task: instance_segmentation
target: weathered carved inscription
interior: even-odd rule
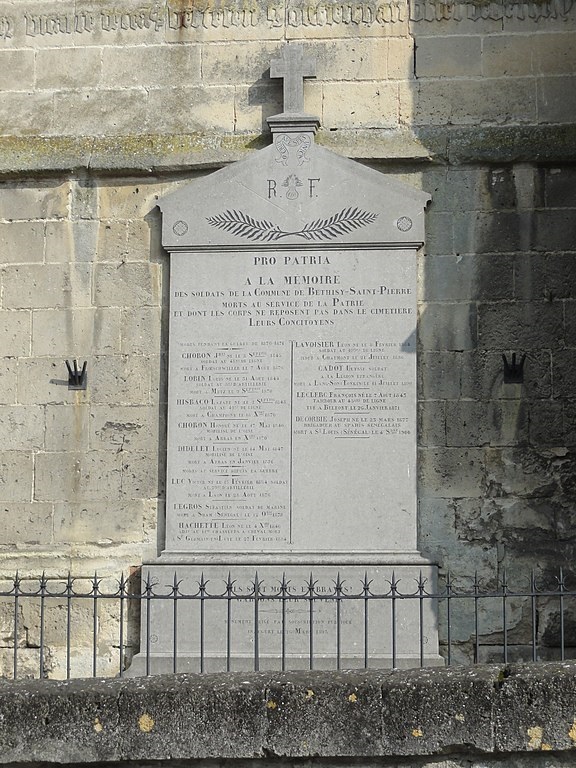
[[[331,27],[335,26],[382,27],[408,21],[417,22],[449,20],[453,21],[509,18],[537,20],[541,18],[567,18],[573,11],[575,0],[547,0],[543,2],[508,2],[497,0],[490,2],[451,1],[440,3],[429,0],[416,0],[408,6],[406,0],[358,0],[354,2],[315,2],[290,4],[286,8],[283,3],[233,0],[223,0],[217,8],[210,4],[195,3],[182,8],[157,3],[134,8],[127,6],[113,6],[99,10],[78,8],[71,4],[56,13],[38,13],[31,7],[20,15],[12,14],[0,15],[0,42],[9,40],[19,33],[31,38],[77,34],[81,35],[149,30],[153,33],[167,36],[176,31],[193,33],[197,30],[247,28],[263,25],[269,27]]]

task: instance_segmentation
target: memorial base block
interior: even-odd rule
[[[175,563],[149,565],[143,568],[143,591],[140,653],[134,658],[128,674],[135,675],[181,672],[197,672],[298,669],[336,669],[434,666],[445,664],[438,651],[436,600],[430,596],[436,593],[436,568],[416,554],[403,557],[397,554],[394,563],[361,562],[344,564],[308,562],[270,564],[265,562],[224,565],[209,562],[193,564]]]

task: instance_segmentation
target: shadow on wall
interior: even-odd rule
[[[433,197],[427,213],[427,240],[420,264],[419,373],[420,549],[468,586],[475,578],[500,590],[504,578],[517,589],[528,583],[533,568],[540,583],[557,583],[559,565],[564,568],[568,588],[575,587],[576,513],[574,508],[576,439],[576,373],[572,336],[576,290],[576,165],[560,137],[574,128],[574,107],[551,98],[563,78],[566,87],[575,36],[553,4],[543,4],[537,28],[528,15],[538,10],[518,3],[511,5],[460,6],[460,21],[456,20],[455,4],[448,7],[446,21],[414,21],[415,75],[413,86],[413,131],[436,163],[422,173],[422,185]],[[557,645],[560,620],[557,601],[538,612],[539,631],[546,645]],[[523,648],[532,629],[528,604],[517,604],[510,641]],[[503,356],[526,355],[524,383],[504,383]],[[488,619],[483,660],[490,659],[490,646],[502,646],[502,635],[491,631]],[[575,623],[571,605],[563,631]],[[459,640],[469,642],[469,629],[463,628]],[[474,21],[465,13],[485,15]]]

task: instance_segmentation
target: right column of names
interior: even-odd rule
[[[294,435],[320,435],[345,439],[365,439],[375,436],[410,435],[412,429],[409,394],[413,383],[398,376],[396,363],[406,354],[397,341],[350,342],[329,341],[325,342],[296,342],[294,358]],[[306,378],[299,376],[299,369],[308,372]],[[315,374],[309,379],[310,369]]]

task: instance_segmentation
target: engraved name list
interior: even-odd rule
[[[300,251],[273,255],[266,253],[175,254],[178,283],[171,296],[171,357],[169,411],[172,438],[168,455],[167,548],[171,551],[213,549],[236,551],[331,549],[344,541],[353,549],[368,550],[373,546],[375,530],[393,548],[400,547],[402,531],[388,525],[383,517],[392,482],[402,498],[414,499],[411,448],[415,443],[415,307],[413,261],[402,251],[332,251],[325,253]],[[314,510],[315,525],[309,526],[310,510]]]

